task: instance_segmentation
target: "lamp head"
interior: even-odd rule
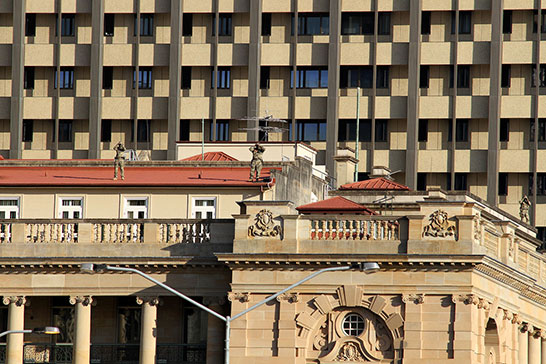
[[[101,272],[107,269],[107,265],[105,264],[81,263],[80,267],[80,271],[86,273],[94,273]]]
[[[34,328],[31,333],[38,334],[53,335],[60,334],[60,329],[57,327],[48,326],[46,327],[42,327]]]
[[[358,263],[354,263],[350,266],[353,268],[358,269],[362,271],[367,274],[371,274],[377,272],[380,268],[377,262],[360,262]]]

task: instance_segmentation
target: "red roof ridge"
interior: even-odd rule
[[[360,214],[375,215],[376,212],[362,205],[341,196],[337,196],[335,197],[320,201],[300,206],[296,208],[300,213],[355,213]]]
[[[388,179],[384,177],[378,177],[370,179],[346,184],[340,186],[339,190],[391,190],[408,191],[411,189],[409,187]]]
[[[238,161],[237,159],[221,151],[215,151],[211,152],[207,152],[202,155],[203,154],[198,154],[193,156],[182,159],[184,161],[203,161],[201,160],[208,161]]]

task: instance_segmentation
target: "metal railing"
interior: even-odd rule
[[[41,343],[37,344],[31,343],[24,344],[23,357],[23,363],[26,364],[34,363],[47,364],[71,364],[73,357],[73,348],[72,344],[65,344],[59,343],[55,344],[49,343]]]
[[[157,364],[184,364],[188,363],[195,364],[206,364],[206,345],[190,344],[157,344],[156,361]]]
[[[139,356],[140,344],[92,344],[91,347],[90,358],[91,356],[90,364],[139,364]]]

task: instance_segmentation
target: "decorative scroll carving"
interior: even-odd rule
[[[366,361],[363,356],[357,344],[353,342],[346,342],[340,349],[337,356],[334,360],[335,361],[361,362]]]
[[[248,235],[251,237],[275,237],[281,234],[282,230],[281,226],[275,224],[273,220],[273,215],[271,211],[264,209],[256,214],[255,219],[255,223],[248,228]]]
[[[477,213],[479,214],[474,215],[473,222],[473,237],[476,244],[482,245],[483,243],[483,222],[481,216],[481,214]]]
[[[233,302],[237,300],[241,302],[242,303],[251,301],[250,300],[250,293],[248,292],[232,292],[228,293],[228,300],[231,302]]]
[[[285,300],[290,303],[295,303],[299,302],[299,293],[295,292],[293,293],[285,293],[281,295],[276,298],[277,301],[280,302],[283,300]]]
[[[27,306],[30,304],[30,300],[29,300],[24,296],[4,296],[3,299],[3,304],[6,305],[14,304],[17,306],[23,306],[23,305]]]
[[[438,210],[429,215],[429,224],[424,227],[423,233],[423,237],[444,238],[452,238],[456,239],[456,229],[455,225],[448,220],[448,213],[442,210]]]
[[[320,325],[320,326],[317,333],[314,338],[313,341],[313,347],[315,350],[322,351],[326,349],[327,348],[328,340],[328,326],[326,322],[325,322]]]
[[[158,306],[160,303],[160,299],[157,297],[136,297],[136,303],[140,305],[147,304],[151,306]]]
[[[405,303],[412,302],[416,304],[420,304],[424,303],[424,300],[425,294],[403,294],[402,297],[402,301]]]
[[[70,304],[73,305],[77,304],[81,304],[84,306],[89,306],[89,305],[94,303],[94,300],[92,296],[71,296],[69,299]]]

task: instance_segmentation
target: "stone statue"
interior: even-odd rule
[[[263,154],[266,149],[257,142],[255,145],[249,148],[253,155],[251,162],[251,165],[249,181],[258,180],[263,166]]]
[[[121,175],[121,179],[124,180],[124,175],[125,157],[124,153],[126,149],[125,148],[123,144],[122,144],[120,140],[113,149],[116,153],[114,160],[114,180],[117,180],[118,176],[118,168],[119,168]]]
[[[526,195],[524,195],[520,202],[520,211],[519,213],[521,221],[526,222],[524,223],[529,223],[529,210],[531,203],[529,199]]]

